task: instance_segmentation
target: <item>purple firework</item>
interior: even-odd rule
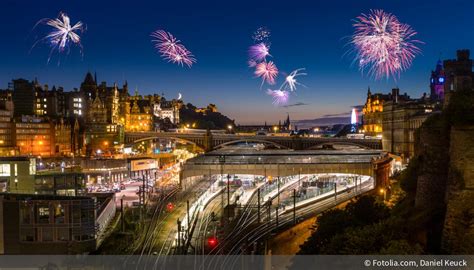
[[[150,35],[155,38],[157,38],[151,41],[155,43],[155,48],[159,51],[162,57],[169,62],[177,63],[181,65],[185,64],[190,68],[196,60],[191,52],[178,40],[170,33],[163,30],[157,30]]]
[[[269,53],[269,48],[266,44],[262,42],[255,45],[250,46],[248,51],[249,53],[249,58],[254,61],[259,62],[265,61],[265,60],[267,56],[271,56]]]
[[[289,97],[289,91],[275,90],[268,89],[267,92],[268,95],[272,96],[273,100],[273,104],[277,106],[285,105],[288,103]]]

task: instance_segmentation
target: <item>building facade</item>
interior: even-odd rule
[[[99,237],[103,234],[107,225],[115,214],[115,204],[113,194],[99,197],[72,197],[37,195],[7,194],[0,194],[0,254],[5,255],[24,254],[86,254],[95,250],[97,246]]]
[[[384,106],[385,102],[391,101],[395,99],[400,100],[408,100],[409,96],[405,93],[404,95],[400,95],[398,88],[394,88],[391,93],[387,94],[378,93],[372,94],[369,87],[367,95],[366,101],[362,110],[363,115],[362,120],[362,126],[361,130],[366,136],[373,137],[381,137],[383,132],[383,118]]]
[[[426,99],[420,99],[401,102],[396,100],[387,102],[384,105],[382,116],[382,127],[383,131],[382,138],[382,145],[384,150],[401,157],[403,162],[408,162],[410,158],[414,156],[415,140],[415,132],[422,124],[436,109],[435,104]]]

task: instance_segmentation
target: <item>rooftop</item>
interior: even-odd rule
[[[188,164],[219,164],[223,163],[228,164],[323,164],[346,163],[367,163],[371,162],[373,158],[377,158],[382,156],[386,153],[380,150],[350,149],[336,150],[310,150],[304,151],[282,150],[265,150],[243,149],[223,149],[214,151],[205,154],[191,159],[186,162]]]

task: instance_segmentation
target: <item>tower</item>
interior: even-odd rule
[[[356,109],[354,108],[353,107],[351,114],[351,133],[356,133],[356,127],[358,122],[357,117]]]
[[[114,83],[114,86],[112,100],[111,117],[111,121],[114,125],[115,124],[119,123],[120,113],[119,108],[120,98],[118,88],[116,83]]]
[[[435,71],[431,71],[430,85],[430,89],[431,91],[430,96],[431,100],[436,101],[440,101],[444,99],[444,90],[445,78],[445,74],[441,60],[438,60]]]

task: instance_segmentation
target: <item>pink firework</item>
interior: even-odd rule
[[[275,80],[278,74],[278,69],[275,64],[271,61],[267,62],[262,62],[256,65],[256,69],[254,73],[257,77],[261,77],[262,79],[262,86],[265,81],[269,84],[271,85],[275,84]]]
[[[289,91],[278,90],[274,90],[268,89],[267,92],[268,95],[272,96],[273,100],[273,102],[272,103],[277,106],[285,105],[288,103],[289,97]]]
[[[399,76],[401,72],[407,70],[411,65],[414,58],[421,51],[415,44],[423,42],[411,39],[417,34],[408,24],[400,23],[396,16],[381,10],[373,10],[369,15],[363,14],[358,16],[354,24],[355,32],[350,41],[354,46],[356,53],[355,61],[358,61],[360,70],[368,70],[369,75],[373,76],[377,79],[391,76],[395,79]]]
[[[260,43],[250,46],[248,51],[250,59],[255,61],[258,62],[265,61],[265,60],[267,56],[271,56],[269,53],[269,48],[264,42]]]
[[[158,50],[162,57],[169,62],[176,63],[180,65],[186,64],[190,68],[196,61],[196,60],[191,52],[178,40],[170,33],[163,30],[157,30],[150,35],[155,38],[151,41],[155,43],[155,48]]]

